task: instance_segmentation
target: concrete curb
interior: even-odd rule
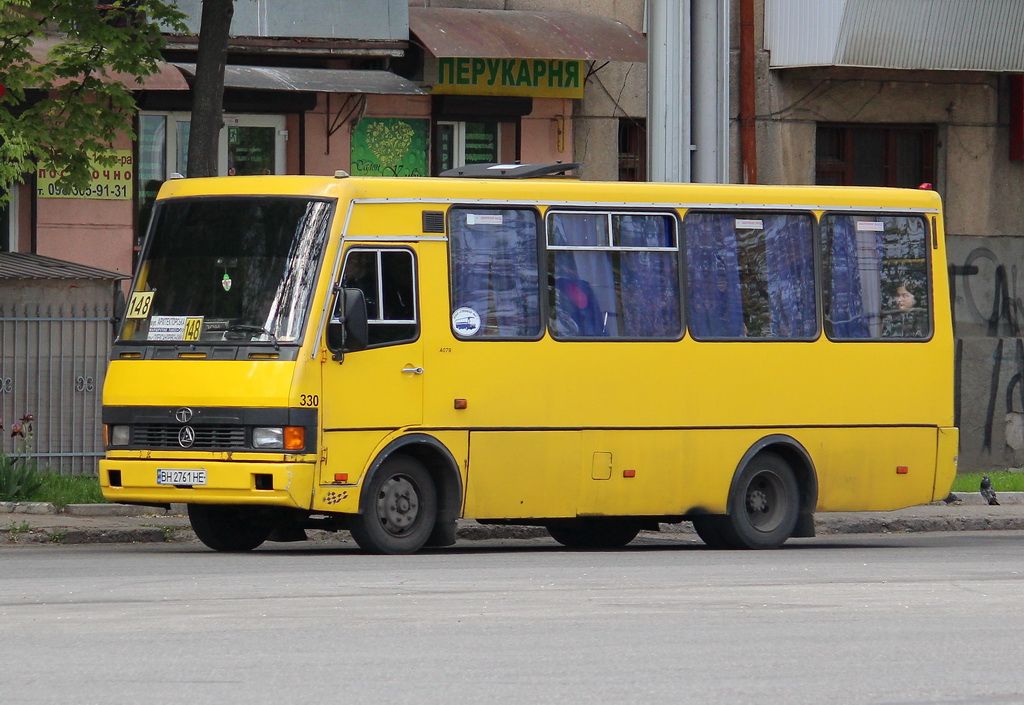
[[[5,522],[0,519],[0,543],[53,543],[60,544],[193,542],[198,541],[187,522],[184,505],[174,505],[170,512],[157,508],[115,504],[70,505],[61,510],[49,503],[16,503],[0,502],[0,515],[20,515]],[[941,501],[916,508],[894,512],[822,513],[814,516],[817,535],[900,533],[947,531],[1024,530],[1024,513],[1004,513],[989,511],[982,515],[970,508],[963,514],[950,516],[942,509],[949,506]],[[471,520],[459,520],[456,533],[459,541],[547,538],[547,531],[541,527],[479,524]],[[691,523],[661,524],[662,534],[695,535]],[[1002,505],[1024,505],[1024,493],[1005,493],[998,496]],[[347,540],[347,532],[330,533],[310,531],[312,540]],[[961,504],[971,506],[988,506],[979,496],[961,496]],[[33,527],[31,516],[50,516],[48,527]],[[657,538],[657,532],[642,532],[642,536]],[[60,515],[69,517],[67,525],[60,525]],[[112,519],[109,523],[102,522],[104,517]],[[943,514],[927,516],[928,512]]]

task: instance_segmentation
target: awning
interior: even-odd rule
[[[425,95],[424,91],[411,82],[390,72],[375,70],[330,69],[228,65],[225,70],[224,87],[246,89],[335,93],[361,93],[385,95]],[[188,63],[173,64],[190,78],[194,78],[197,65]]]
[[[477,57],[527,59],[566,59],[608,61],[647,61],[646,39],[623,23],[598,15],[564,12],[542,12],[448,8],[421,8],[409,7],[410,31],[430,53],[437,57]]]
[[[181,72],[171,64],[159,61],[156,72],[139,80],[134,75],[113,71],[107,71],[107,78],[121,83],[131,90],[188,90],[189,86]],[[41,64],[48,62],[50,51],[61,41],[54,36],[35,40],[29,51],[34,62]],[[54,82],[55,87],[72,82],[71,79],[59,79]]]
[[[922,70],[958,70],[1024,73],[1024,5],[1018,0],[902,0],[833,0],[829,2],[808,2],[804,0],[769,0],[765,5],[765,46],[770,52],[770,68],[786,68],[806,66],[842,66]]]

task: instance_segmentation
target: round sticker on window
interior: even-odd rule
[[[473,336],[479,331],[481,323],[480,316],[474,309],[467,307],[462,307],[453,312],[452,317],[452,324],[457,334],[461,336]]]

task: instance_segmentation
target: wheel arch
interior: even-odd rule
[[[766,452],[773,452],[785,460],[794,473],[799,489],[799,518],[793,535],[797,537],[814,537],[813,514],[817,506],[818,490],[817,471],[809,453],[800,442],[786,434],[772,434],[759,440],[748,449],[739,462],[734,472],[730,486],[729,501],[726,511],[730,514],[735,510],[732,505],[735,487],[742,472],[751,461],[760,454]]]
[[[373,477],[386,462],[397,455],[404,455],[419,461],[427,471],[435,485],[438,504],[437,527],[452,526],[452,540],[454,540],[454,523],[461,513],[463,491],[458,462],[444,444],[430,435],[421,433],[412,433],[395,439],[383,448],[371,464],[362,483],[363,488],[371,482]],[[359,509],[360,513],[368,512],[371,499],[365,492],[360,495]]]

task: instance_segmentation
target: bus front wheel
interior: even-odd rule
[[[433,531],[437,515],[436,490],[429,474],[422,464],[409,456],[397,456],[388,460],[374,475],[365,489],[368,499],[362,513],[353,517],[349,528],[354,539],[364,551],[380,554],[411,554],[424,546]]]
[[[274,527],[271,517],[259,508],[236,506],[188,504],[188,516],[193,530],[199,540],[208,547],[214,550],[228,552],[236,552],[251,551],[266,541]]]
[[[702,517],[699,524],[695,522],[699,535],[713,548],[722,547],[744,549],[768,549],[780,547],[794,533],[799,513],[799,489],[793,470],[782,457],[772,452],[763,452],[754,457],[742,470],[734,483],[729,500],[731,511],[728,515],[715,517]]]

